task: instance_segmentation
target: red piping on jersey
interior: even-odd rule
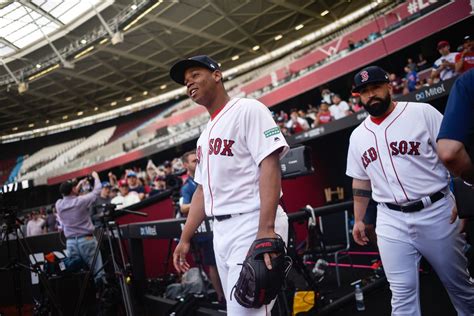
[[[227,103],[217,109],[214,113],[213,112],[211,116],[210,114],[211,120],[211,121],[220,113]]]
[[[388,183],[389,183],[388,179],[384,170],[383,165],[381,159],[382,161],[378,147],[377,137],[376,137],[375,133],[366,126],[365,121],[364,122],[364,126],[368,131],[372,133],[374,137],[377,150],[377,154],[379,157],[380,166],[381,166],[384,176],[387,182]],[[398,204],[398,203],[395,196],[392,191],[393,190],[389,190],[391,191],[396,203]]]
[[[387,146],[388,154],[390,158],[391,163],[397,179],[400,185],[407,200],[408,201],[410,201],[402,184],[400,180],[399,179],[397,171],[395,168],[389,146],[387,138],[387,131],[390,126],[397,120],[404,111],[406,108],[408,104],[408,101],[405,106],[402,110],[393,120],[390,124],[388,124],[384,131],[386,144]]]
[[[208,186],[211,198],[211,208],[210,213],[211,211],[211,216],[215,216],[213,214],[213,197],[210,182],[210,174],[209,149],[208,147],[207,156],[207,164],[208,182]],[[234,103],[229,106],[223,113],[214,123],[209,130],[207,142],[207,146],[209,147],[209,140],[212,130],[219,120],[221,118],[241,99],[237,99]],[[215,112],[219,112],[216,115],[226,106],[224,104],[224,107]],[[212,117],[211,120],[212,122]]]

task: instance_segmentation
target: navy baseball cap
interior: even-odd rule
[[[100,184],[102,184],[102,188],[109,188],[113,186],[109,183],[110,182],[105,181]]]
[[[387,72],[381,68],[377,66],[370,66],[363,69],[357,73],[354,77],[354,87],[352,92],[358,93],[364,87],[369,84],[378,83],[386,83],[390,82],[389,80],[389,76]]]
[[[126,177],[128,178],[129,177],[137,177],[137,174],[135,172],[131,171],[129,172],[128,172]]]
[[[186,70],[192,67],[202,67],[210,70],[211,71],[220,70],[218,63],[208,56],[204,55],[200,55],[192,57],[182,60],[173,65],[170,70],[170,77],[176,82],[184,86],[184,74]]]

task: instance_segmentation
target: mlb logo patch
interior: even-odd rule
[[[360,73],[361,78],[361,82],[365,82],[369,79],[369,75],[367,71],[364,71]]]

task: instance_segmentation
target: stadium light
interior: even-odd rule
[[[274,37],[275,42],[276,41],[280,40],[283,36],[284,35],[280,34]]]
[[[146,15],[158,6],[164,1],[162,0],[158,0],[157,2],[141,14],[130,23],[122,29],[125,31],[126,31],[132,27],[134,25]]]
[[[296,26],[295,29],[297,31],[303,28],[305,26],[302,24],[300,24]]]
[[[322,16],[326,16],[329,12],[328,10],[324,10],[323,13],[322,11],[320,15]]]
[[[256,51],[260,49],[260,46],[259,45],[255,45],[252,49],[254,51]]]

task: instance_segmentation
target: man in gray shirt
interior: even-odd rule
[[[90,215],[94,226],[98,228],[102,226],[102,220],[104,209],[104,204],[106,205],[111,203],[111,199],[109,196],[111,191],[112,185],[108,182],[104,181],[103,183],[102,181],[102,188],[100,194],[97,198],[92,204],[90,208]]]
[[[83,195],[79,195],[81,187],[85,182],[85,178],[76,185],[74,181],[69,180],[61,184],[59,190],[63,197],[56,202],[56,207],[60,221],[62,224],[64,234],[67,240],[66,245],[69,257],[73,260],[80,259],[92,269],[94,270],[94,278],[96,283],[103,278],[104,273],[101,269],[102,265],[102,259],[99,251],[99,253],[94,267],[91,267],[95,251],[97,247],[97,242],[93,234],[94,230],[89,211],[89,208],[99,195],[101,191],[101,184],[100,179],[97,173],[93,171],[92,176],[94,179],[94,186],[93,191]]]

